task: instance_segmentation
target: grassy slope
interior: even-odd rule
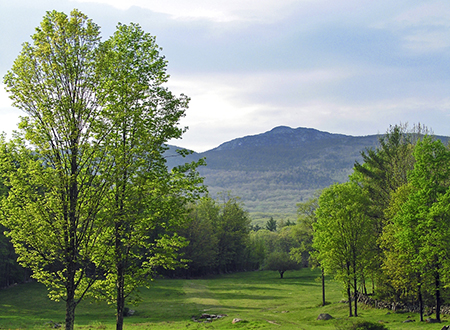
[[[443,325],[414,323],[405,324],[401,322],[407,318],[408,314],[387,314],[387,310],[374,310],[360,306],[360,318],[347,319],[347,305],[338,302],[342,299],[340,286],[336,283],[329,281],[327,285],[327,299],[331,304],[324,307],[320,307],[321,291],[320,283],[316,280],[319,273],[304,269],[296,272],[287,272],[284,279],[279,279],[278,273],[266,271],[235,274],[199,280],[156,280],[150,289],[142,290],[143,301],[138,307],[131,307],[136,310],[135,316],[125,319],[125,329],[237,329],[345,329],[348,324],[357,320],[384,321],[390,329],[440,329]],[[44,287],[34,282],[0,291],[0,329],[33,328],[51,327],[46,322],[51,321],[64,323],[64,304],[48,301]],[[76,309],[76,329],[114,329],[114,310],[104,304],[93,304],[85,301]],[[192,322],[190,317],[204,313],[223,313],[229,316],[212,323],[201,324]],[[317,316],[321,313],[328,313],[336,318],[329,321],[316,321]],[[232,318],[240,318],[248,322],[231,324]],[[418,315],[411,315],[414,319],[418,320]]]

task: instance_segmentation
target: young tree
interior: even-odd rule
[[[264,269],[278,271],[281,279],[283,279],[284,273],[289,270],[295,270],[300,268],[300,265],[294,260],[290,257],[289,253],[282,251],[275,251],[270,253],[266,258]]]
[[[316,211],[318,207],[318,200],[321,192],[316,192],[312,198],[303,203],[297,204],[298,208],[298,222],[293,228],[293,235],[299,242],[299,246],[291,249],[290,254],[293,259],[304,264],[308,263],[314,267],[321,267],[322,298],[322,306],[326,306],[325,291],[325,273],[323,268],[313,254],[316,252],[313,247],[314,225],[317,221]]]
[[[351,181],[343,184],[335,184],[324,190],[319,199],[319,207],[317,211],[317,222],[314,226],[315,232],[313,248],[317,250],[317,257],[326,272],[335,274],[345,285],[349,302],[349,316],[353,316],[351,288],[353,287],[355,300],[354,315],[357,316],[357,309],[358,279],[362,276],[373,251],[374,242],[373,225],[366,214],[367,204],[367,197],[358,185]]]

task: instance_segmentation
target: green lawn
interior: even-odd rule
[[[347,305],[339,302],[343,298],[340,286],[332,281],[327,282],[327,301],[331,303],[324,307],[320,307],[321,297],[321,288],[317,271],[313,272],[307,269],[297,271],[285,272],[285,279],[280,279],[277,272],[263,271],[234,274],[196,280],[168,279],[160,279],[153,282],[151,288],[142,290],[143,302],[137,306],[128,306],[136,311],[134,316],[125,319],[125,329],[139,330],[144,329],[322,329],[347,329],[353,322],[364,320],[383,323],[390,329],[441,329],[443,325],[450,323],[445,315],[443,324],[426,324],[418,322],[418,315],[389,313],[385,310],[369,309],[360,304],[360,316],[356,318],[347,318]],[[64,323],[64,304],[50,301],[47,297],[45,287],[36,283],[29,283],[0,291],[0,329],[37,328],[51,328],[50,321]],[[76,309],[76,329],[115,329],[114,309],[107,305],[85,301]],[[191,320],[191,316],[198,316],[203,313],[216,314],[226,314],[229,316],[210,323],[196,323]],[[326,322],[315,320],[320,313],[329,313],[335,318]],[[417,321],[413,323],[401,323],[409,317]],[[233,318],[241,318],[244,322],[232,324]]]

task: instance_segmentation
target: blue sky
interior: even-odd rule
[[[382,134],[391,125],[401,123],[420,123],[426,125],[439,135],[450,135],[450,1],[378,0],[165,0],[96,0],[17,0],[0,2],[0,75],[4,76],[21,50],[21,43],[28,41],[47,10],[69,11],[77,7],[102,28],[102,35],[105,39],[114,32],[117,23],[138,23],[148,32],[155,35],[168,61],[169,89],[178,94],[183,93],[191,97],[190,105],[182,124],[190,127],[183,139],[171,143],[198,151],[207,150],[233,138],[265,132],[276,126],[308,127],[330,132],[354,135]],[[22,112],[11,107],[6,93],[0,85],[0,131],[11,132],[15,127]]]

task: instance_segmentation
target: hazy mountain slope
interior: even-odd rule
[[[294,129],[282,126],[262,134],[244,137],[232,140],[206,152],[193,154],[184,160],[188,161],[204,157],[208,165],[200,170],[211,193],[214,197],[217,192],[229,191],[233,194],[241,197],[246,207],[250,212],[279,213],[296,214],[296,204],[309,197],[315,190],[323,188],[335,182],[341,182],[345,181],[353,166],[355,160],[361,160],[360,154],[363,149],[376,146],[378,136],[355,137],[318,131],[314,129],[302,128]],[[172,165],[178,162],[179,156],[168,161]]]

